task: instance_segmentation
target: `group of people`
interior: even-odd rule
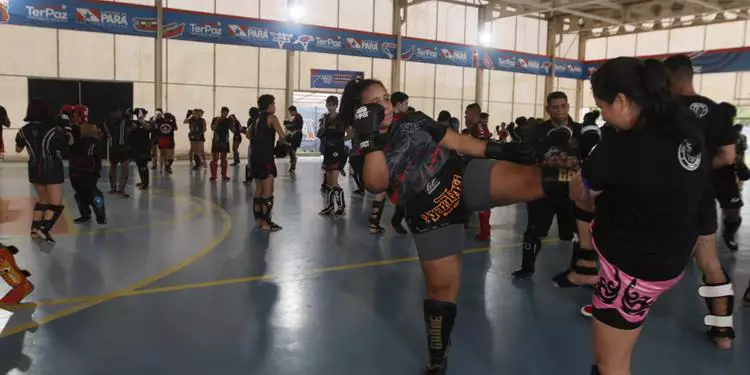
[[[644,322],[655,301],[681,279],[690,260],[695,258],[705,278],[697,293],[706,300],[709,312],[705,319],[710,337],[721,348],[730,348],[734,337],[733,317],[734,287],[718,260],[716,199],[722,205],[723,241],[732,252],[739,250],[735,236],[740,226],[742,202],[737,180],[746,172],[743,147],[735,147],[740,138],[732,125],[737,110],[725,103],[718,104],[696,93],[692,86],[692,64],[687,56],[672,56],[664,62],[623,57],[606,61],[590,78],[599,112],[591,112],[580,125],[570,117],[568,99],[562,91],[548,94],[545,105],[550,120],[517,121],[511,126],[497,128],[493,137],[479,103],[465,107],[465,131],[459,133],[456,119],[443,110],[436,120],[409,107],[407,93],[390,93],[379,80],[358,78],[348,83],[340,100],[334,95],[326,100],[327,113],[319,120],[323,175],[324,206],[320,214],[335,217],[345,214],[346,205],[339,179],[347,162],[351,163],[357,194],[373,193],[370,233],[383,232],[380,222],[386,198],[397,207],[390,224],[400,233],[411,232],[427,284],[423,307],[429,356],[425,374],[446,374],[452,330],[457,317],[463,243],[470,214],[479,212],[480,229],[476,239],[488,240],[490,208],[525,202],[528,212],[521,269],[512,274],[522,280],[533,276],[542,241],[556,215],[561,239],[574,241],[570,266],[552,280],[558,288],[592,286],[593,302],[581,310],[593,319],[595,360],[590,374],[629,374],[632,352]],[[56,118],[42,100],[30,100],[25,124],[16,137],[16,152],[29,152],[29,179],[39,194],[30,235],[54,242],[49,232],[62,213],[63,158],[70,158],[70,175],[82,215],[76,222],[91,220],[90,206],[99,223],[106,222],[103,196],[96,187],[101,161],[97,148],[103,138],[108,139],[112,193],[124,195],[129,160],[135,160],[141,174],[141,188],[149,188],[147,164],[156,146],[164,171],[171,172],[177,123],[172,115],[159,111],[148,121],[146,110],[114,111],[102,128],[88,124],[85,106],[65,106]],[[216,182],[219,161],[223,179],[227,181],[227,153],[237,150],[244,134],[250,140],[247,182],[254,181],[252,210],[259,229],[272,232],[282,228],[272,220],[277,157],[290,155],[290,174],[296,169],[296,151],[301,140],[302,118],[293,106],[288,109],[292,119],[281,122],[276,115],[275,97],[261,94],[244,128],[225,106],[212,122],[211,180]],[[203,146],[207,129],[202,109],[193,109],[182,122],[190,126],[191,157],[194,169],[206,165]],[[18,302],[34,289],[13,259],[14,247],[2,246],[0,256],[14,271],[4,279],[14,288],[2,302]],[[596,123],[600,113],[606,123],[600,128]],[[750,304],[750,288],[742,298]],[[347,151],[346,140],[352,140],[352,149]]]
[[[344,92],[339,117],[342,124],[351,124],[351,132],[364,157],[360,178],[365,188],[375,194],[393,193],[411,231],[428,285],[424,308],[429,357],[426,374],[444,374],[447,368],[447,352],[456,318],[463,230],[471,212],[486,212],[489,208],[527,201],[529,220],[524,242],[522,268],[513,275],[525,279],[534,274],[534,263],[553,218],[557,215],[562,239],[575,240],[570,268],[553,279],[557,287],[594,286],[593,302],[581,310],[593,318],[595,362],[591,374],[629,374],[632,351],[648,312],[660,296],[680,280],[689,261],[695,258],[705,278],[697,293],[706,300],[709,312],[704,321],[711,339],[721,348],[730,348],[734,334],[733,320],[734,288],[718,259],[716,199],[723,209],[723,239],[730,251],[737,251],[736,233],[742,221],[739,212],[742,202],[738,185],[739,172],[747,169],[736,149],[738,135],[732,124],[737,111],[725,103],[719,104],[697,94],[692,87],[693,69],[689,57],[676,55],[665,62],[622,57],[606,61],[590,79],[595,99],[606,124],[601,128],[595,124],[599,113],[593,112],[579,125],[570,118],[567,97],[562,92],[549,93],[546,104],[549,121],[522,124],[507,131],[512,143],[489,139],[486,127],[474,130],[468,120],[469,134],[457,134],[449,124],[438,122],[420,112],[399,114],[396,103],[379,80],[363,79],[350,82]],[[473,104],[466,109],[467,120],[477,114],[481,125],[481,109]],[[750,304],[750,290],[742,298]]]

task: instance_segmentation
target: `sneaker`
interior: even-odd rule
[[[83,224],[88,222],[91,221],[91,217],[89,216],[87,217],[80,217],[73,220],[74,223],[77,224]]]

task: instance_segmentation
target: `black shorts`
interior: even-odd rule
[[[738,209],[742,207],[743,203],[737,180],[735,173],[735,168],[733,164],[732,166],[723,167],[712,171],[712,181],[716,197],[722,209]]]
[[[264,180],[270,176],[277,177],[277,168],[272,158],[270,162],[263,162],[251,161],[250,166],[250,179]]]
[[[342,165],[343,156],[345,152],[345,147],[343,143],[339,144],[332,144],[330,143],[326,145],[324,152],[323,164],[324,168],[328,171],[333,171],[341,169]]]
[[[65,179],[64,167],[62,163],[63,162],[57,163],[52,162],[51,167],[46,168],[33,165],[29,163],[28,168],[28,177],[30,183],[38,185],[47,185],[60,184],[64,183]]]
[[[109,159],[111,163],[120,163],[125,162],[131,159],[131,153],[129,148],[120,146],[111,146],[109,153]]]
[[[463,242],[465,235],[464,224],[468,222],[469,214],[463,200],[464,191],[463,172],[463,162],[459,160],[452,160],[442,168],[424,190],[404,204],[405,219],[413,236],[419,257],[421,261],[428,261],[435,260],[461,253],[463,249]]]
[[[202,133],[198,133],[200,134],[190,134],[188,135],[190,143],[191,142],[205,142],[205,135]]]
[[[697,226],[698,224],[698,234],[701,236],[705,236],[714,234],[718,231],[716,202],[715,201],[716,197],[712,183],[707,183],[705,186],[704,191],[699,204]]]
[[[229,153],[230,149],[229,144],[230,143],[226,142],[214,140],[212,143],[211,154]]]

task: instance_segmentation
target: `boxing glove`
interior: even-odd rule
[[[593,148],[599,143],[601,137],[599,128],[595,125],[588,125],[583,127],[579,141],[580,154],[582,158],[586,158],[590,153]]]
[[[487,159],[501,160],[524,165],[532,165],[536,163],[536,156],[532,147],[523,143],[502,143],[493,141],[489,141],[486,146],[485,155]]]
[[[385,117],[385,112],[384,107],[378,104],[368,104],[358,108],[355,113],[352,126],[356,134],[359,134],[359,145],[365,153],[382,150],[385,144],[385,139],[384,135],[380,135],[379,130],[381,123]]]
[[[186,118],[191,117],[193,113],[193,110],[192,109],[188,109],[186,114]]]
[[[550,147],[555,146],[564,146],[568,144],[573,135],[572,131],[569,127],[565,126],[560,126],[549,131],[545,137],[543,141],[546,145]]]

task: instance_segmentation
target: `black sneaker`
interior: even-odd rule
[[[77,224],[83,224],[91,221],[91,217],[89,216],[83,216],[85,217],[80,217],[73,220],[74,223]]]

